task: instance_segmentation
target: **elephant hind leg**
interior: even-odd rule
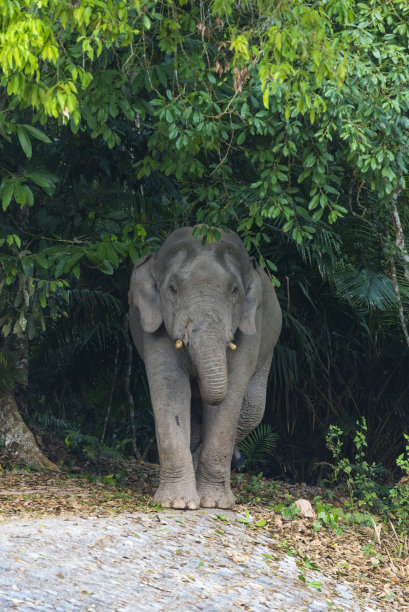
[[[265,411],[267,384],[270,367],[270,362],[256,371],[249,382],[242,406],[237,429],[236,445],[247,436],[250,432],[254,430],[261,421]]]
[[[237,444],[236,444],[233,452],[232,463],[233,466],[238,469],[244,466],[246,462],[246,460],[244,456],[239,449]]]
[[[197,469],[202,446],[201,442],[195,449],[196,450],[192,451],[192,458],[195,474],[197,473]]]
[[[202,404],[200,399],[193,397],[191,403],[191,428],[190,449],[192,454],[193,466],[196,474],[201,449],[202,445]]]

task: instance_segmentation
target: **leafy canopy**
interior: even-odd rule
[[[337,0],[259,2],[220,0],[201,2],[140,0],[135,2],[82,0],[74,4],[65,0],[4,0],[0,20],[0,145],[3,159],[0,192],[4,218],[0,235],[2,282],[17,310],[2,317],[5,332],[25,330],[28,310],[33,306],[38,316],[56,290],[63,298],[69,282],[79,278],[84,264],[110,274],[129,257],[134,260],[143,249],[147,232],[169,207],[175,207],[177,223],[200,221],[206,225],[238,228],[248,248],[259,254],[260,263],[275,272],[275,263],[263,255],[272,237],[286,235],[297,244],[313,239],[317,228],[357,210],[350,194],[372,192],[370,216],[387,220],[391,199],[404,189],[408,157],[408,4],[400,0],[360,2]],[[112,175],[99,176],[97,190],[110,181],[132,194],[139,210],[125,230],[96,234],[87,220],[77,234],[67,232],[31,239],[27,225],[38,236],[38,210],[50,205],[50,197],[66,178],[65,168],[52,162],[56,156],[63,160],[62,142],[70,137],[81,146],[89,137],[98,141],[99,153],[107,148],[125,151],[132,169],[126,178]],[[155,182],[158,198],[147,216],[145,194]],[[106,208],[98,222],[107,228],[109,224]],[[28,218],[25,209],[34,207]]]

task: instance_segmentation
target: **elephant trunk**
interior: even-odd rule
[[[195,342],[190,344],[189,351],[197,372],[199,386],[202,398],[205,402],[211,405],[219,405],[224,399],[227,388],[227,371],[226,348],[225,343],[221,341],[220,337],[216,338],[197,338]]]

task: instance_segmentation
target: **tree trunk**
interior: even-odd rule
[[[403,268],[404,274],[407,281],[409,281],[409,254],[407,250],[405,245],[404,234],[398,210],[396,203],[396,201],[393,201],[392,206],[392,219],[395,232],[395,242],[398,252],[401,257]]]
[[[125,385],[125,392],[128,400],[130,423],[131,421],[132,439],[132,449],[134,454],[138,461],[142,461],[143,459],[136,443],[136,433],[135,410],[135,405],[131,390],[130,383],[132,368],[132,347],[129,334],[129,324],[128,315],[125,315],[123,321],[123,333],[125,341],[126,351],[126,365],[124,387]]]
[[[101,444],[103,444],[109,419],[112,406],[113,398],[114,394],[117,375],[118,360],[119,350],[119,339],[118,341],[115,358],[114,365],[114,369],[113,378],[110,391],[105,419],[103,429],[101,436]]]
[[[393,281],[398,309],[399,316],[404,336],[406,341],[409,349],[409,334],[405,319],[402,301],[398,282],[397,277],[393,254],[391,254],[390,260],[391,270],[391,274]]]
[[[8,390],[0,390],[0,435],[11,458],[32,468],[38,470],[48,470],[59,471],[59,467],[45,457],[39,448],[33,435],[24,422],[19,411],[12,391]]]
[[[16,370],[18,374],[18,381],[14,388],[14,396],[20,412],[25,418],[28,416],[27,403],[27,394],[29,365],[29,351],[28,334],[26,331],[18,336],[14,336],[12,339],[11,346],[16,359]]]

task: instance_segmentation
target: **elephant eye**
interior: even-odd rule
[[[176,294],[177,292],[177,290],[174,284],[172,282],[169,286],[169,289],[172,294]]]
[[[235,295],[238,293],[239,289],[237,285],[235,285],[232,290],[232,294]]]

